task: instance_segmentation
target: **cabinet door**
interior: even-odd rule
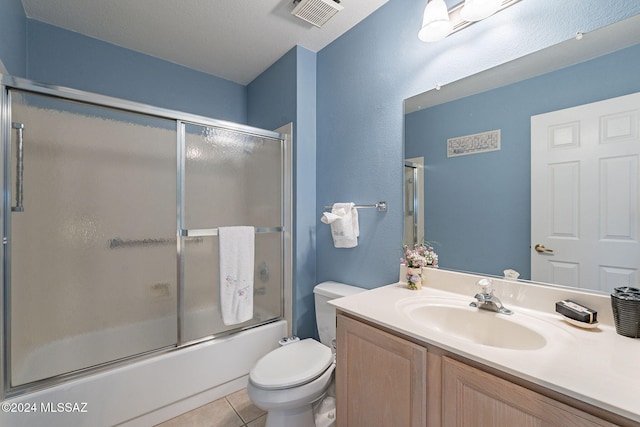
[[[425,348],[344,316],[338,314],[337,325],[337,366],[336,370],[337,418],[337,425],[341,427],[364,427],[379,426],[410,427],[426,425],[426,370],[427,352]]]
[[[442,365],[443,369],[443,426],[462,426],[489,427],[512,426],[524,427],[531,426],[560,426],[567,427],[610,426],[614,425],[515,384],[449,358],[443,357]]]

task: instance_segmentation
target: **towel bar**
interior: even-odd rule
[[[184,229],[180,230],[180,236],[185,237],[193,237],[218,236],[218,228],[213,228],[211,229]],[[255,234],[282,232],[284,227],[260,227],[255,229]]]
[[[131,247],[164,245],[177,243],[175,238],[171,239],[164,238],[160,239],[146,238],[148,239],[129,240],[118,238],[108,240],[108,248],[113,249]],[[211,229],[184,229],[180,230],[180,237],[199,237],[218,236],[218,228],[213,228]],[[273,227],[271,228],[256,228],[255,230],[256,234],[271,233],[284,231],[282,227]],[[196,239],[195,242],[202,242],[202,239]]]
[[[366,209],[375,208],[380,212],[386,212],[387,210],[387,203],[384,201],[377,202],[379,203],[368,205],[355,205],[354,207],[357,209]],[[333,205],[327,205],[329,206],[324,206],[324,209],[331,209]]]
[[[111,249],[130,248],[137,247],[152,246],[156,246],[176,244],[176,238],[156,238],[134,239],[123,239],[116,237],[108,241],[108,248]],[[196,243],[200,243],[204,240],[200,239],[196,239],[189,242]]]

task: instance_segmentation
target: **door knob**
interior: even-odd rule
[[[553,250],[551,249],[546,248],[544,245],[540,244],[536,244],[534,247],[535,250],[540,253],[553,253]]]

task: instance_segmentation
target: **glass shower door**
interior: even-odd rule
[[[263,322],[283,316],[283,145],[281,140],[256,136],[232,130],[185,123],[184,191],[182,228],[192,231],[203,230],[202,237],[183,237],[184,269],[184,313],[182,333],[182,341],[186,342]],[[257,230],[255,237],[254,306],[254,317],[249,321],[236,325],[224,326],[219,308],[219,259],[217,228],[225,226],[254,226]]]
[[[176,181],[177,165],[175,121],[11,90],[11,120],[14,124],[11,147],[11,181],[8,186],[13,201],[22,192],[23,211],[5,212],[10,223],[9,244],[10,287],[9,362],[12,387],[174,345],[177,341]],[[19,165],[18,144],[22,136],[22,169]]]

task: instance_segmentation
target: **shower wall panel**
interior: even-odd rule
[[[283,215],[283,189],[282,185],[283,151],[281,140],[240,133],[220,128],[186,124],[185,132],[184,229],[207,229],[228,226],[248,225],[265,228],[282,227]],[[194,238],[185,238],[185,265],[184,269],[185,297],[185,311],[183,340],[188,341],[223,332],[228,330],[282,317],[283,249],[282,232],[256,234],[255,242],[254,301],[254,318],[240,325],[225,326],[219,314],[219,256],[217,236],[201,237],[202,244],[189,244]],[[191,321],[203,315],[211,320],[205,323]]]
[[[12,386],[18,385],[175,344],[176,340],[176,255],[175,251],[176,197],[176,130],[172,121],[47,98],[13,91],[12,121],[24,124],[24,212],[11,213],[11,352]],[[114,332],[126,325],[139,325],[127,340]],[[91,346],[81,343],[92,334]],[[164,323],[169,327],[144,327]],[[15,169],[11,175],[15,181]]]

